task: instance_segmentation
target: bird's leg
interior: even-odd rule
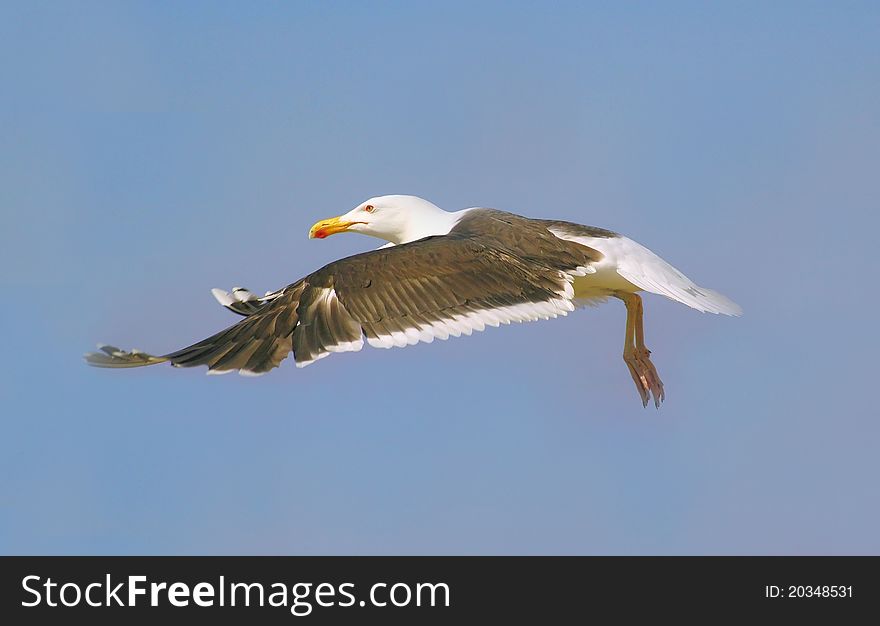
[[[651,351],[644,344],[643,309],[641,297],[631,292],[618,292],[614,294],[623,301],[627,309],[626,332],[623,359],[627,365],[641,397],[645,408],[653,394],[654,404],[658,409],[665,396],[663,384],[650,358]]]

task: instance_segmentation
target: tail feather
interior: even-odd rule
[[[622,251],[618,260],[617,272],[624,278],[638,287],[650,292],[665,296],[700,311],[735,316],[742,315],[742,308],[730,299],[717,291],[698,286],[680,271],[647,248],[627,238],[622,238],[623,242]]]

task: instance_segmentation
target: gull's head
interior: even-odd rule
[[[313,225],[309,232],[309,238],[322,238],[342,232],[356,232],[376,237],[397,244],[404,243],[428,236],[447,233],[451,227],[449,220],[450,214],[424,199],[408,195],[388,195],[371,198],[360,204],[350,211],[340,216],[320,221]]]

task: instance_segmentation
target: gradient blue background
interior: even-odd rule
[[[0,553],[198,554],[729,554],[880,553],[877,244],[880,166],[880,9],[875,2],[513,4],[429,3],[3,3],[0,7],[0,274],[3,357],[0,364]],[[301,371],[289,361],[266,378],[206,377],[203,370],[102,371],[84,367],[80,355],[100,341],[162,353],[200,339],[236,319],[213,302],[209,287],[243,285],[260,292],[287,284],[330,260],[379,245],[358,235],[307,241],[310,224],[384,193],[415,193],[449,209],[480,205],[608,227],[642,241],[702,283],[737,299],[747,312],[740,320],[703,315],[655,295],[647,298],[647,333],[669,395],[661,411],[642,409],[621,358],[624,310],[617,302],[549,323],[520,325],[427,346],[337,356]]]

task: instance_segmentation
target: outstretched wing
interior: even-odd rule
[[[298,321],[297,306],[306,285],[303,280],[284,289],[274,300],[240,322],[195,344],[163,356],[154,356],[138,351],[127,352],[114,347],[100,346],[101,352],[90,353],[85,356],[87,362],[95,367],[118,368],[145,366],[170,361],[173,366],[182,367],[207,365],[210,373],[225,373],[237,370],[243,374],[260,375],[279,365],[292,350],[292,335]]]
[[[509,239],[511,229],[520,234],[529,224],[512,224],[509,220],[517,217],[490,211],[478,218],[490,222],[481,224],[479,237],[473,236],[473,227],[397,246],[375,250],[336,261],[288,287],[237,324],[187,348],[159,357],[136,353],[93,354],[88,357],[90,364],[107,367],[129,367],[167,361],[177,366],[207,365],[213,374],[237,370],[245,374],[260,374],[278,365],[292,350],[299,368],[333,353],[360,350],[366,341],[374,347],[398,347],[480,331],[489,326],[557,317],[574,310],[572,277],[588,273],[601,255],[592,249],[556,238],[539,224],[522,242]]]
[[[555,317],[573,311],[571,277],[584,273],[591,260],[581,251],[563,267],[543,265],[474,239],[445,236],[367,253],[332,263],[308,278],[309,286],[300,303],[300,325],[295,332],[294,343],[297,365],[304,366],[333,352],[359,350],[363,344],[362,334],[371,346],[384,348],[399,347],[482,331],[485,327]],[[330,331],[344,327],[343,341],[336,343],[330,338]]]

